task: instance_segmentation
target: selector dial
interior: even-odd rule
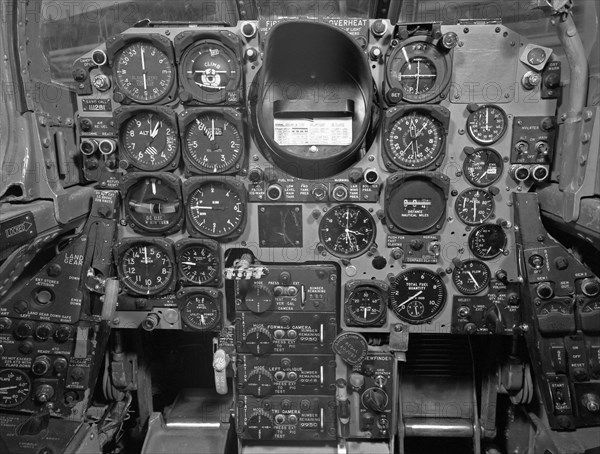
[[[253,416],[249,419],[246,427],[251,437],[255,439],[260,440],[271,439],[274,434],[274,424],[272,419],[269,415],[261,413]]]
[[[271,374],[266,370],[262,369],[255,369],[248,375],[245,388],[253,395],[256,397],[263,397],[271,394],[273,387],[273,378]]]
[[[272,336],[270,332],[265,328],[261,326],[257,326],[259,327],[254,327],[249,330],[245,338],[245,343],[248,348],[254,355],[259,356],[264,355],[268,353],[273,349]]]
[[[272,289],[265,285],[252,285],[246,294],[244,301],[247,308],[254,313],[258,314],[263,313],[269,310],[273,304],[274,300],[274,295]]]
[[[377,413],[384,413],[388,402],[388,396],[386,392],[381,389],[377,388],[370,388],[363,393],[362,398],[363,405],[369,409]]]

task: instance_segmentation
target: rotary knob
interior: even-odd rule
[[[388,402],[388,397],[386,393],[382,390],[377,388],[369,388],[363,395],[362,399],[365,406],[369,409],[377,413],[381,413],[385,412],[386,406]]]
[[[56,342],[61,343],[66,342],[69,338],[70,337],[72,332],[72,328],[71,327],[66,325],[62,325],[55,331],[54,336]]]
[[[47,384],[41,384],[36,388],[35,393],[35,399],[39,402],[43,403],[47,402],[53,398],[55,392],[54,389],[51,385]]]
[[[591,278],[587,278],[582,281],[581,286],[582,291],[586,296],[590,297],[594,297],[600,293],[600,283],[597,279]]]
[[[41,376],[46,374],[50,369],[51,365],[50,360],[47,356],[39,356],[34,359],[31,367],[32,371],[35,375]]]
[[[251,372],[247,378],[246,383],[246,390],[250,392],[253,396],[258,397],[263,397],[271,394],[273,387],[273,378],[271,374],[267,371],[263,369],[256,369]]]
[[[38,340],[42,340],[43,341],[48,339],[52,334],[53,326],[49,323],[44,322],[37,325],[35,329],[35,335]]]
[[[253,285],[246,294],[244,301],[247,308],[254,313],[259,314],[263,313],[269,310],[273,304],[274,300],[274,295],[272,290],[267,286],[259,284],[260,285]]]
[[[272,350],[273,346],[272,341],[272,336],[270,332],[266,329],[261,326],[257,327],[251,328],[245,338],[245,343],[248,349],[255,355],[259,356],[264,355],[268,353]]]
[[[249,419],[246,427],[250,436],[257,440],[264,440],[271,439],[274,434],[274,426],[272,418],[268,415],[264,414],[258,414],[253,416]]]

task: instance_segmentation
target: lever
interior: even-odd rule
[[[215,387],[218,394],[223,395],[228,394],[228,386],[226,376],[226,369],[230,361],[230,357],[223,349],[219,349],[214,352],[213,359],[213,365],[215,381]]]

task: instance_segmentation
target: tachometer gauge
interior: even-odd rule
[[[156,103],[166,96],[170,91],[173,85],[175,77],[175,71],[172,63],[168,55],[149,41],[138,41],[129,44],[124,47],[115,55],[113,67],[117,86],[121,93],[135,102],[142,104]]]
[[[118,264],[118,272],[120,280],[127,292],[136,295],[156,295],[170,288],[174,280],[174,259],[170,250],[171,244],[163,240],[156,239],[145,241],[141,239],[132,239],[117,244],[116,260]]]
[[[181,59],[181,71],[180,78],[183,89],[191,94],[194,100],[206,104],[216,104],[226,101],[232,92],[236,92],[241,81],[241,71],[239,60],[232,50],[215,40],[202,40],[191,46],[185,51]]]
[[[391,288],[391,307],[394,313],[402,320],[411,324],[420,324],[428,322],[440,313],[443,309],[446,299],[446,289],[439,275],[429,270],[425,269],[414,268],[403,272],[394,278]]]
[[[196,172],[216,174],[225,172],[236,166],[236,170],[239,170],[239,162],[244,149],[244,142],[241,130],[242,124],[238,121],[239,113],[231,114],[224,112],[209,111],[198,115],[190,121],[190,116],[188,111],[185,129],[183,133],[184,158],[187,169]]]
[[[160,108],[149,108],[137,111],[125,108],[115,112],[115,117],[119,126],[121,146],[120,151],[120,159],[135,168],[144,171],[153,171],[162,170],[168,167],[176,168],[179,146],[176,123],[174,116],[168,109]]]
[[[376,234],[376,227],[373,218],[367,210],[357,205],[346,204],[336,206],[326,213],[321,220],[319,227],[319,237],[322,244],[331,254],[340,257],[350,258],[359,256],[366,252],[374,242]]]
[[[186,200],[188,227],[189,233],[193,235],[199,234],[210,238],[223,239],[231,239],[239,236],[242,232],[245,224],[246,194],[242,184],[233,179],[213,180],[207,180],[203,178],[187,180],[184,184],[184,190],[187,195]]]
[[[462,222],[468,225],[477,225],[483,223],[493,215],[495,207],[493,196],[489,191],[482,189],[467,189],[457,196],[455,206],[456,214]]]
[[[391,161],[400,168],[408,170],[424,169],[434,163],[442,153],[444,141],[444,129],[440,123],[429,115],[416,111],[411,111],[394,121],[385,140],[385,151]]]
[[[180,179],[168,173],[131,173],[123,177],[121,185],[121,190],[124,197],[124,203],[127,220],[135,231],[139,233],[150,234],[172,233],[181,229],[183,222],[183,206],[181,198]]]
[[[473,185],[478,187],[482,187],[490,185],[494,183],[501,177],[503,169],[503,162],[502,158],[498,152],[490,148],[481,148],[468,155],[465,160],[463,168],[464,174],[467,180]]]
[[[387,310],[387,303],[382,292],[377,288],[365,285],[356,287],[347,298],[345,305],[345,311],[347,318],[347,326],[381,326],[385,322]]]
[[[467,129],[470,136],[477,143],[483,145],[490,145],[498,141],[505,133],[508,127],[508,120],[505,112],[499,107],[495,105],[482,105],[470,114],[467,121]]]
[[[459,291],[466,295],[474,295],[479,293],[489,286],[491,278],[491,272],[487,265],[477,260],[468,260],[460,263],[454,270],[452,277],[454,284]]]
[[[219,248],[218,243],[210,240],[180,240],[175,246],[179,270],[180,278],[184,284],[188,284],[202,286],[218,284],[220,280],[220,274],[221,270]]]
[[[495,224],[485,224],[475,228],[470,234],[468,240],[469,247],[474,256],[482,260],[489,260],[498,256],[504,252],[507,242],[507,237],[502,226]]]
[[[17,369],[2,369],[0,372],[0,408],[11,408],[20,405],[27,400],[31,392],[31,382],[29,377],[24,371]]]
[[[207,330],[218,329],[218,325],[221,319],[221,303],[216,295],[217,292],[212,292],[212,295],[207,292],[194,292],[184,295],[181,310],[182,321],[190,328],[194,330],[204,331]]]

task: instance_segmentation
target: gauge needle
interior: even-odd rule
[[[420,93],[419,89],[420,77],[421,77],[420,70],[420,61],[421,60],[417,61],[417,68],[416,79],[416,83],[415,94],[419,94]]]
[[[485,129],[488,130],[489,130],[489,109],[486,109],[486,124]]]
[[[11,389],[15,389],[18,387],[16,386],[8,386],[10,387],[6,387],[0,388],[0,392],[4,392],[9,390]]]
[[[150,136],[151,138],[155,138],[157,135],[162,122],[158,121],[155,126],[153,130],[151,131]]]
[[[473,275],[472,272],[468,271],[467,272],[467,273],[473,282],[476,286],[477,287],[479,287],[479,285],[477,281]]]
[[[201,319],[201,324],[204,325],[206,324],[205,317],[203,314],[200,315]]]
[[[423,291],[419,291],[414,295],[409,298],[400,304],[398,305],[398,309],[399,308],[405,305],[409,302],[413,300],[419,296],[423,293]]]
[[[212,136],[211,140],[214,141],[215,139],[215,123],[213,118],[212,121],[212,127],[211,132]]]
[[[147,74],[143,73],[143,80],[144,86],[144,90],[147,90],[147,82],[146,75]]]
[[[404,47],[403,46],[402,51],[403,55],[405,59],[408,64],[408,68],[410,71],[411,67],[411,63],[406,51],[406,48]]]
[[[151,186],[152,187],[152,191],[153,195],[156,195],[157,192],[156,183],[153,179]]]
[[[147,247],[144,247],[145,265],[146,264],[148,264],[148,258],[147,251]]]
[[[477,181],[481,181],[483,177],[485,177],[488,173],[488,168],[486,168],[485,172],[479,177]]]
[[[145,58],[144,49],[142,46],[141,50],[141,54],[142,70],[144,71],[146,70],[145,63]]]
[[[194,262],[182,262],[183,265],[194,266],[197,264]]]
[[[478,219],[477,218],[477,198],[473,199],[473,204],[474,220]]]
[[[364,317],[366,320],[367,316],[368,310],[365,306],[364,311]]]
[[[210,206],[192,206],[191,209],[208,210],[225,210],[225,208],[224,207]]]

